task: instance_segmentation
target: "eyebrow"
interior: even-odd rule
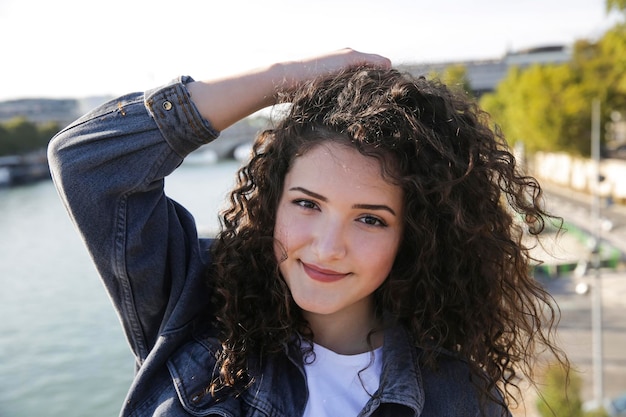
[[[351,207],[356,209],[377,210],[383,210],[387,211],[396,216],[396,212],[390,207],[386,205],[370,204],[356,204]],[[328,199],[322,195],[309,190],[302,187],[292,187],[289,191],[299,191],[305,194],[324,202],[328,202]]]

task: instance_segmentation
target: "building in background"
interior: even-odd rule
[[[467,79],[471,87],[472,93],[477,98],[486,93],[493,92],[498,84],[506,75],[510,68],[515,67],[522,68],[537,64],[542,65],[567,63],[571,58],[571,49],[562,45],[553,45],[522,50],[515,52],[509,52],[499,59],[458,61],[402,65],[400,68],[415,75],[442,74],[449,66],[465,66]]]

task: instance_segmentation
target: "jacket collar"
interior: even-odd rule
[[[384,338],[383,353],[383,364],[379,392],[379,398],[382,403],[393,403],[403,405],[413,410],[415,415],[419,415],[424,405],[425,396],[419,364],[417,348],[411,342],[407,332],[402,326],[396,326],[386,330]]]
[[[382,403],[390,403],[408,407],[416,417],[423,410],[425,397],[418,359],[418,350],[410,341],[409,335],[403,327],[397,326],[385,330],[383,350],[383,363],[379,388],[369,403],[367,407],[376,407]],[[255,376],[255,382],[243,395],[243,399],[271,415],[274,410],[290,410],[301,414],[304,410],[307,394],[305,373],[302,362],[301,350],[294,344],[290,344],[285,350],[290,361],[285,361],[277,357],[267,358],[265,363],[255,368],[264,370],[259,374]],[[277,396],[277,387],[281,391]]]

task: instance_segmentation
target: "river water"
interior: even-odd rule
[[[86,251],[49,180],[32,185],[0,190],[0,417],[29,417],[36,416],[59,417],[109,417],[118,415],[133,374],[133,359],[114,311]],[[184,165],[166,180],[167,194],[184,205],[194,214],[200,230],[204,232],[217,230],[217,213],[234,181],[238,162],[222,162],[212,165]]]

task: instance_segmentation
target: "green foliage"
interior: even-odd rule
[[[45,148],[50,139],[60,130],[58,123],[54,122],[50,122],[42,125],[38,125],[22,117],[18,117],[10,120],[0,125],[0,156],[11,155],[20,155]]]
[[[620,23],[607,32],[599,42],[592,46],[592,51],[586,51],[584,58],[579,58],[581,77],[585,85],[594,85],[599,98],[608,103],[606,107],[624,110],[626,106],[626,25]]]
[[[590,111],[590,99],[577,84],[575,75],[568,65],[557,65],[543,66],[535,65],[523,71],[514,68],[496,90],[495,97],[485,96],[480,103],[500,124],[511,143],[522,141],[528,151],[533,152],[541,150],[550,151],[565,151],[573,153],[589,153]]]
[[[39,138],[40,144],[43,143],[45,147],[55,134],[56,136],[60,129],[59,123],[55,122],[48,122],[38,126]]]
[[[472,95],[472,90],[471,85],[467,76],[467,70],[465,66],[461,64],[452,64],[445,67],[441,72],[431,71],[426,77],[430,79],[437,79],[447,86],[451,90],[463,93],[471,97]]]
[[[494,122],[500,126],[511,143],[522,141],[529,152],[541,151],[564,152],[588,156],[590,152],[591,120],[591,104],[594,98],[599,98],[602,108],[602,123],[603,127],[613,111],[626,112],[626,25],[618,24],[596,42],[581,40],[574,45],[571,62],[557,65],[532,66],[524,69],[512,68],[493,94],[485,94],[481,99],[480,105],[492,115]]]
[[[441,81],[449,87],[450,89],[460,91],[470,96],[471,96],[471,86],[467,76],[467,68],[463,65],[451,65],[447,66],[441,75]]]
[[[537,409],[541,416],[546,417],[583,417],[582,406],[582,401],[580,395],[580,391],[582,382],[579,376],[571,371],[568,375],[568,371],[561,366],[552,366],[547,369],[544,378],[544,384],[545,388],[542,392],[537,404]]]
[[[608,12],[609,12],[614,9],[622,12],[626,12],[626,0],[607,0],[606,3],[606,7]]]
[[[542,417],[608,417],[608,414],[603,409],[586,412],[582,411],[582,401],[581,394],[582,380],[579,374],[572,371],[568,372],[563,366],[555,365],[547,368],[543,379],[543,386],[546,388],[542,391],[537,403],[537,410]]]
[[[5,155],[11,153],[9,152],[3,152],[3,148],[7,148],[8,149],[11,139],[10,140],[11,135],[7,128],[0,124],[0,156]]]

